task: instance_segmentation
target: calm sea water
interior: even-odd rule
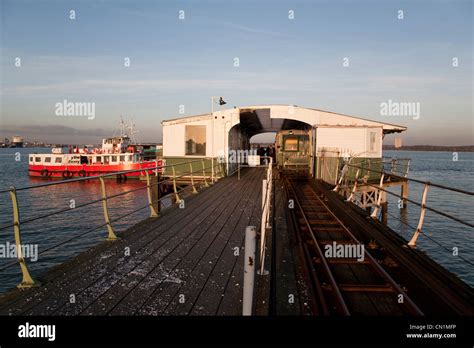
[[[37,244],[39,253],[66,240],[84,233],[104,223],[101,201],[83,208],[77,208],[64,213],[21,225],[22,244]],[[88,182],[78,182],[33,189],[17,192],[20,209],[21,220],[25,220],[51,212],[69,208],[73,202],[76,206],[101,198],[101,191],[99,181],[95,180]],[[24,148],[22,149],[0,149],[0,190],[6,189],[11,186],[20,187],[44,183],[45,179],[37,178],[29,178],[28,173],[28,154],[33,152],[42,153],[50,153],[51,149],[47,148]],[[107,237],[107,227],[102,227],[81,237],[73,239],[69,242],[40,255],[38,262],[29,262],[28,266],[32,275],[37,275],[98,243]],[[111,220],[125,215],[147,204],[146,188],[123,195],[108,201],[109,212]],[[0,272],[0,292],[7,290],[21,281],[21,275],[18,264]],[[111,195],[140,187],[144,187],[145,183],[138,180],[128,180],[122,184],[113,179],[106,180],[107,194]],[[126,229],[149,216],[149,209],[145,208],[113,223],[114,229],[118,231]],[[0,193],[0,227],[12,223],[12,206],[9,193]],[[0,245],[8,242],[14,243],[13,227],[0,231]],[[11,263],[12,259],[0,259],[0,269]],[[16,161],[15,153],[20,153],[20,161]]]
[[[432,258],[472,286],[474,286],[474,229],[427,210],[422,230],[428,236],[420,235],[417,242],[417,248],[424,251]],[[392,151],[384,151],[384,157],[412,158],[408,177],[426,181],[474,192],[474,153],[458,153],[458,161],[453,161],[453,152]],[[466,195],[445,190],[431,187],[427,197],[427,206],[431,207],[459,218],[470,223],[474,223],[474,216],[473,212],[474,202],[473,196]],[[389,213],[395,217],[388,216],[389,226],[409,241],[419,220],[420,208],[408,202],[408,209],[399,211],[397,202],[398,198],[389,195]],[[417,202],[421,202],[423,184],[410,183],[409,192],[409,198]],[[457,256],[453,255],[453,248],[457,248],[458,255],[470,261],[470,265]],[[399,189],[393,191],[400,194]],[[444,247],[438,246],[437,242]]]
[[[445,248],[439,246],[423,235],[419,236],[418,247],[449,270],[457,274],[470,285],[474,285],[473,267],[452,254],[452,248],[457,247],[460,255],[474,263],[474,248],[473,229],[430,212],[428,211],[423,229],[426,234]],[[452,153],[444,152],[394,152],[388,151],[383,154],[390,157],[407,157],[412,159],[410,173],[410,177],[464,189],[470,191],[474,191],[474,153],[459,153],[459,161],[453,161]],[[77,236],[103,223],[101,202],[92,205],[22,225],[22,244],[38,244],[39,253],[72,237]],[[32,218],[69,207],[73,199],[76,205],[100,198],[100,187],[98,182],[80,182],[64,185],[59,185],[18,192],[21,220]],[[43,183],[43,179],[28,178],[28,167],[27,154],[32,152],[49,153],[51,149],[43,148],[28,149],[0,149],[0,191],[12,185],[19,187]],[[29,262],[30,271],[35,276],[96,244],[107,237],[107,230],[103,227],[42,254],[37,262]],[[473,201],[472,197],[433,188],[429,192],[427,205],[462,218],[474,224],[474,218],[472,213]],[[416,227],[420,210],[412,204],[404,211],[398,210],[397,199],[389,195],[389,215],[389,225],[407,240],[413,235],[413,229],[400,222],[399,220]],[[124,215],[146,205],[146,190],[139,190],[108,201],[112,219]],[[22,277],[17,264],[0,272],[0,292],[7,290],[19,283]],[[9,193],[0,193],[0,227],[12,223],[12,211]],[[106,180],[108,195],[141,187],[145,184],[137,180],[129,180],[124,183],[118,183],[114,180]],[[112,224],[116,230],[123,230],[148,217],[149,212],[146,208]],[[0,230],[0,244],[14,243],[13,228]],[[410,187],[410,198],[420,202],[423,185],[413,184]],[[0,258],[0,269],[13,261]],[[15,160],[16,152],[20,153],[20,161]]]

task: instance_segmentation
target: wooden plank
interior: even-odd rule
[[[374,306],[365,293],[352,292],[348,293],[344,293],[343,296],[348,307],[350,311],[351,315],[377,316],[379,314]]]
[[[167,262],[172,260],[165,260],[164,267],[171,270],[170,275],[167,279],[179,279],[179,281],[173,281],[167,282],[163,281],[152,289],[154,291],[144,294],[140,292],[140,295],[132,294],[133,296],[125,302],[122,301],[114,310],[111,314],[124,314],[123,311],[131,307],[137,310],[137,314],[152,314],[154,315],[161,314],[168,305],[173,296],[188,278],[191,271],[195,268],[202,256],[210,247],[212,242],[217,236],[218,228],[232,213],[238,200],[230,196],[226,195],[226,200],[225,211],[217,216],[206,232],[201,237],[192,247],[184,246],[184,249],[190,252],[177,259],[174,265]],[[150,287],[143,286],[145,289]]]
[[[257,184],[248,192],[252,195],[242,200],[239,208],[241,215],[234,227],[234,231],[228,243],[221,254],[219,260],[205,284],[199,296],[195,302],[190,312],[193,315],[216,315],[222,298],[230,295],[225,293],[228,284],[234,267],[243,267],[243,263],[238,265],[239,256],[245,252],[242,246],[243,241],[245,237],[245,229],[251,220],[252,215],[255,211],[260,212],[255,208],[259,207],[260,202],[259,198],[261,194],[260,188],[260,184]],[[242,296],[238,296],[233,300],[236,304],[240,302]],[[239,248],[239,255],[235,255],[235,247]],[[257,179],[259,183],[263,175]]]
[[[275,221],[274,232],[276,235],[276,242],[274,247],[276,248],[276,288],[275,309],[276,315],[300,315],[302,312],[300,305],[305,302],[298,288],[297,283],[295,264],[293,256],[287,223],[286,211],[287,207],[286,195],[283,189],[280,180],[275,185]]]
[[[161,245],[136,267],[130,272],[121,272],[122,276],[120,280],[105,293],[101,294],[97,297],[97,301],[93,303],[92,308],[86,310],[84,314],[106,313],[114,308],[127,294],[132,293],[132,297],[139,301],[143,296],[141,291],[137,291],[137,296],[131,291],[144,281],[146,283],[141,285],[147,289],[154,285],[158,287],[160,276],[156,277],[156,270],[163,278],[163,274],[169,277],[169,271],[174,269],[167,264],[163,264],[161,268],[157,266],[165,259],[172,263],[180,261],[182,257],[206,236],[208,231],[226,208],[226,201],[225,196],[223,193],[203,209],[194,209],[190,212],[185,209],[182,210],[182,214],[193,217],[191,221],[180,228],[178,233],[174,234],[172,238],[165,244]],[[59,313],[69,313],[69,309],[62,309]],[[153,276],[148,275],[155,269]],[[170,279],[180,279],[175,276]],[[98,287],[95,284],[92,291]],[[77,315],[77,309],[72,313]],[[146,248],[151,247],[148,244]]]
[[[217,209],[215,210],[210,210],[206,218],[202,220],[200,224],[190,224],[186,226],[187,236],[177,242],[171,250],[167,248],[160,248],[147,259],[145,265],[127,275],[119,282],[105,293],[99,297],[97,301],[86,310],[84,314],[108,313],[109,311],[114,310],[114,314],[132,314],[146,298],[154,288],[158,287],[164,282],[168,281],[181,283],[181,276],[175,272],[175,268],[179,266],[182,260],[209,231],[217,219],[224,211]],[[224,209],[226,205],[225,201],[222,201],[218,208]]]
[[[189,279],[181,288],[179,292],[185,295],[188,300],[184,303],[180,303],[176,297],[166,310],[166,313],[171,314],[185,315],[195,309],[195,313],[199,313],[204,307],[194,305],[197,300],[202,294],[210,299],[216,295],[213,307],[217,308],[219,304],[222,294],[207,293],[203,293],[205,283],[209,280],[210,275],[219,261],[222,251],[227,244],[223,243],[226,238],[228,242],[228,232],[240,235],[241,239],[244,235],[245,229],[249,221],[248,215],[244,213],[240,222],[236,219],[229,220],[225,223],[229,225],[220,232],[224,240],[218,241],[217,239],[214,244],[199,263]],[[252,203],[246,204],[252,211],[252,204],[255,207],[259,206],[259,201],[254,199]],[[241,298],[237,297],[233,299],[237,304]],[[258,196],[258,186],[251,191],[256,191]]]
[[[241,300],[243,292],[243,275],[244,253],[240,253],[238,259],[235,264],[225,290],[225,296],[222,298],[217,311],[217,315],[232,315],[237,316],[242,314],[242,304]],[[261,210],[257,209],[261,205],[257,205],[247,225],[260,226]],[[256,184],[261,186],[261,182],[259,179]],[[240,299],[238,303],[235,302],[236,297]],[[258,202],[261,202],[261,197],[259,194]],[[243,249],[244,238],[242,240],[242,247]]]

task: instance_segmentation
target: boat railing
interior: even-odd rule
[[[426,213],[428,211],[473,229],[474,224],[462,218],[427,205],[428,192],[430,188],[435,188],[470,197],[474,196],[474,192],[452,187],[445,185],[399,175],[390,171],[370,169],[366,167],[345,163],[341,171],[340,179],[334,190],[348,192],[347,201],[353,201],[357,191],[363,186],[371,188],[378,192],[377,199],[374,209],[371,214],[371,218],[377,218],[380,210],[382,209],[382,193],[391,195],[398,198],[398,208],[406,208],[407,202],[418,206],[420,209],[417,226],[413,226],[407,222],[390,214],[391,217],[395,218],[405,225],[413,230],[413,234],[407,245],[411,247],[416,247],[417,240],[421,234],[425,237],[444,249],[452,253],[452,250],[446,247],[427,234],[422,231]],[[407,192],[403,195],[390,191],[388,183],[393,181],[398,182],[414,183],[424,185],[419,202],[409,198]],[[369,171],[378,174],[380,178],[379,183],[371,183],[366,178],[360,178],[360,174],[366,171]],[[349,172],[348,168],[352,168],[356,169],[356,175],[347,181],[343,178]],[[474,263],[460,255],[456,255],[462,260],[470,265],[474,265]],[[345,184],[345,187],[340,186]]]
[[[12,206],[12,223],[0,226],[0,232],[13,228],[16,251],[16,260],[11,262],[4,266],[0,267],[0,272],[10,268],[18,263],[22,274],[22,280],[17,288],[28,288],[40,285],[40,283],[34,279],[30,273],[26,259],[22,253],[22,230],[23,226],[54,216],[90,206],[94,204],[102,203],[103,223],[59,242],[42,250],[37,256],[46,254],[59,247],[100,229],[106,227],[108,232],[106,241],[114,241],[118,239],[113,226],[116,222],[149,207],[151,219],[159,216],[161,205],[165,199],[169,199],[168,195],[160,197],[160,185],[169,184],[172,188],[172,195],[174,195],[174,203],[181,205],[183,192],[190,189],[191,193],[198,193],[195,177],[202,180],[202,186],[207,187],[215,182],[218,175],[223,175],[220,163],[214,158],[200,158],[189,161],[184,161],[167,165],[163,164],[152,167],[121,171],[107,174],[47,182],[35,185],[17,187],[12,186],[8,189],[0,190],[0,194],[9,194]],[[51,186],[66,185],[84,181],[98,181],[100,185],[100,193],[96,199],[79,204],[40,215],[22,219],[20,215],[20,206],[17,192],[34,190]],[[108,204],[111,200],[133,192],[146,189],[147,200],[146,204],[113,219],[110,218]],[[106,178],[115,177],[138,172],[146,178],[145,185],[111,195],[107,194]],[[177,180],[185,177],[190,180],[188,185],[178,187]],[[176,173],[176,166],[188,166],[190,171]],[[171,171],[163,178],[161,172],[166,169]],[[158,176],[150,175],[159,172]]]

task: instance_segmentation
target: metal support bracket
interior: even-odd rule
[[[115,233],[111,224],[108,212],[107,199],[106,188],[104,180],[105,179],[101,176],[99,179],[101,184],[102,198],[102,202],[104,218],[108,231],[108,236],[107,240],[110,241],[114,241],[118,239],[118,238]]]
[[[148,202],[150,210],[150,217],[158,217],[158,215],[154,207],[153,206],[152,194],[151,187],[151,183],[149,174],[147,169],[146,174],[147,192]]]
[[[19,288],[27,288],[36,287],[40,285],[40,283],[33,280],[30,274],[28,269],[27,264],[23,256],[21,244],[20,214],[16,192],[16,188],[12,186],[10,189],[10,195],[12,203],[13,211],[14,232],[16,251],[18,259],[22,273],[22,279],[21,283],[16,286]]]
[[[417,227],[414,233],[414,234],[408,244],[408,246],[412,247],[416,247],[416,243],[422,228],[424,220],[424,218],[426,210],[426,204],[427,196],[429,188],[429,183],[425,183],[423,192],[421,206],[420,215]]]

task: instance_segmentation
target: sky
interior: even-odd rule
[[[62,143],[100,143],[102,137],[112,135],[118,128],[120,115],[136,124],[138,141],[159,142],[162,138],[161,120],[211,112],[211,96],[223,96],[229,107],[272,104],[287,104],[320,109],[406,126],[409,130],[401,135],[404,145],[426,144],[437,145],[474,145],[473,88],[473,1],[301,1],[255,0],[205,1],[139,1],[126,0],[42,1],[0,0],[0,138],[18,134],[29,140]],[[65,101],[95,103],[95,117],[57,116],[56,104]],[[419,118],[408,115],[381,115],[381,104],[389,101],[419,103]],[[394,136],[388,136],[383,144],[393,144]],[[72,9],[76,19],[70,19]],[[457,59],[457,66],[453,66],[453,58]]]

